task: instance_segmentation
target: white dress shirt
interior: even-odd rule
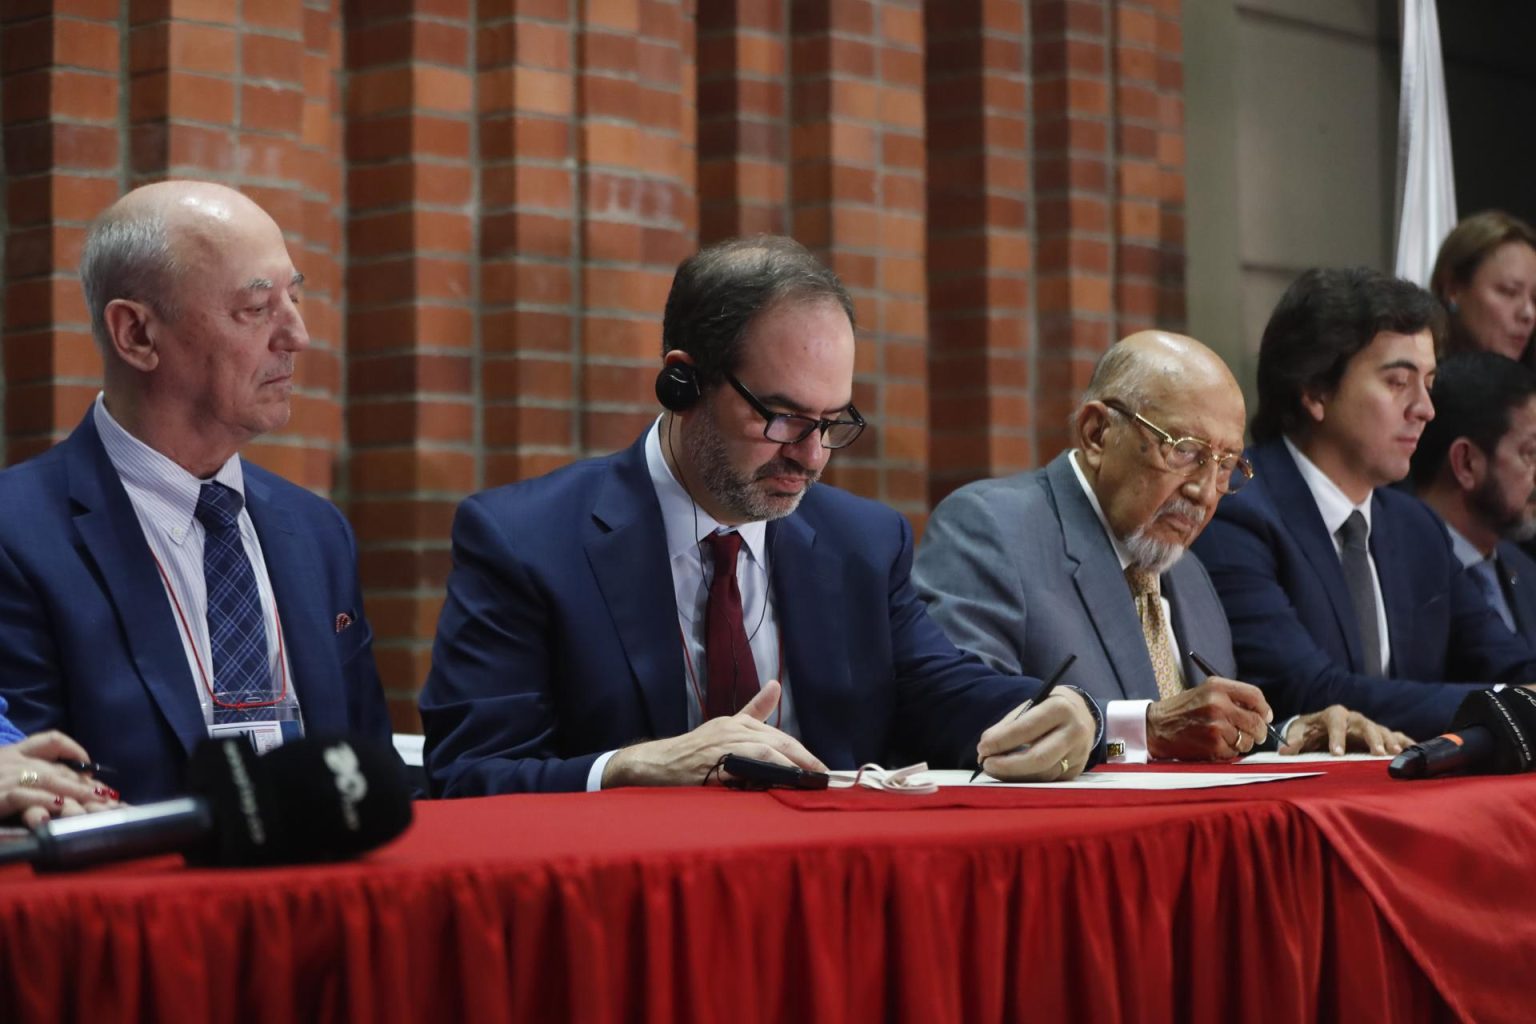
[[[1105,706],[1105,740],[1111,744],[1123,744],[1122,753],[1107,757],[1107,763],[1144,763],[1148,762],[1146,716],[1152,701],[1147,699],[1109,700]],[[1123,572],[1131,563],[1129,553],[1110,526],[1095,493],[1078,463],[1078,450],[1069,453],[1069,461],[1076,477],[1114,549]],[[1172,614],[1168,599],[1160,594],[1159,599],[1162,606],[1164,631],[1173,654],[1175,667],[1179,674],[1181,684],[1185,682],[1182,659],[1172,627]]]
[[[661,509],[678,618],[677,640],[684,652],[684,675],[677,682],[685,691],[689,731],[703,723],[702,699],[707,690],[706,624],[705,617],[709,586],[713,578],[713,562],[702,556],[702,541],[711,534],[730,530],[698,507],[666,463],[662,450],[661,417],[646,434],[645,447],[647,466]],[[736,569],[743,610],[743,620],[760,683],[777,678],[782,687],[779,705],[767,723],[798,739],[798,728],[772,598],[765,522],[757,521],[734,528],[743,538]],[[600,755],[589,772],[587,791],[599,791],[605,767],[616,750]]]
[[[1359,505],[1354,504],[1334,482],[1287,438],[1283,438],[1285,446],[1293,458],[1304,481],[1309,489],[1338,555],[1342,558],[1343,544],[1337,533],[1354,511],[1362,513],[1367,529],[1367,544],[1372,523],[1371,512],[1371,494]],[[1367,558],[1375,595],[1380,653],[1379,661],[1384,675],[1389,671],[1390,655],[1389,629],[1378,573],[1374,559],[1367,546]]]
[[[207,594],[203,563],[205,530],[194,514],[204,482],[127,432],[106,409],[103,395],[99,393],[93,408],[93,420],[104,449],[123,484],[153,556],[160,567],[169,610],[176,623],[206,725],[212,726],[214,710],[211,692],[213,669],[207,621]],[[277,610],[260,543],[247,509],[242,505],[238,521],[243,546],[257,582],[267,634],[268,659],[275,692],[287,679],[286,696],[278,716],[299,721],[298,704],[286,651],[279,662]],[[244,496],[242,464],[236,453],[211,478]]]

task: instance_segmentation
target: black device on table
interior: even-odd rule
[[[828,788],[829,776],[825,773],[750,758],[735,754],[726,754],[722,760],[721,767],[730,778],[726,785],[736,785],[742,788],[767,788],[778,787],[808,790],[822,790]]]

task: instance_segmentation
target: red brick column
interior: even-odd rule
[[[1179,20],[1180,0],[1120,0],[1116,10],[1114,49],[1115,127],[1117,160],[1116,251],[1116,287],[1117,337],[1153,326],[1179,329],[1185,320],[1182,38]]]
[[[450,521],[457,502],[477,487],[475,280],[475,176],[472,160],[474,84],[469,0],[415,0],[401,4],[359,3],[348,8],[346,49],[347,265],[348,509],[359,537],[360,565],[379,666],[397,725],[415,727],[415,693],[430,667],[430,646],[447,576]]]
[[[855,390],[855,403],[872,418],[874,429],[831,462],[828,480],[891,503],[920,522],[927,508],[928,415],[924,189],[923,28],[921,4],[913,0],[898,0],[877,4],[862,0],[796,0],[792,7],[793,50],[792,231],[800,241],[821,252],[854,294],[860,328]]]
[[[789,71],[790,44],[786,4],[759,0],[709,0],[698,11],[698,145],[700,242],[706,244],[728,238],[759,233],[782,234],[788,229]]]
[[[1109,47],[1107,4],[1082,0],[1032,0],[1031,13],[1035,171],[1038,401],[1035,418],[1038,457],[1043,462],[1066,444],[1066,419],[1088,380],[1094,360],[1113,341],[1111,185]]]
[[[4,409],[6,462],[15,463],[46,448],[74,427],[100,387],[100,357],[93,343],[76,273],[80,249],[87,223],[118,194],[117,172],[122,148],[118,131],[120,30],[116,20],[117,3],[78,4],[79,13],[66,16],[46,4],[7,4],[0,12],[0,53],[5,191]]]
[[[578,48],[577,133],[581,165],[578,206],[580,346],[582,352],[580,440],[585,453],[606,453],[629,444],[659,412],[652,385],[660,362],[660,319],[676,265],[695,248],[697,236],[696,127],[693,3],[689,0],[610,0],[586,3]]]
[[[330,96],[322,91],[306,105],[306,61],[318,70],[320,83],[336,67],[329,25],[335,14],[326,2],[310,11],[302,0],[270,0],[241,4],[233,0],[210,0],[173,14],[164,3],[143,0],[129,5],[128,186],[175,176],[218,180],[241,189],[263,206],[283,229],[296,263],[313,282],[313,302],[304,309],[315,349],[298,361],[293,416],[287,427],[246,447],[244,455],[296,482],[327,492],[336,484],[336,457],[341,441],[339,394],[339,326],[335,313],[338,279],[335,208],[339,200],[336,152],[323,111],[317,118],[314,103],[330,108]]]
[[[932,402],[929,495],[934,502],[965,481],[1017,471],[1033,465],[1035,428],[1029,390],[1031,379],[1031,286],[1030,181],[1026,13],[1024,0],[959,0],[927,7],[928,220],[926,262],[930,292],[930,391]]]
[[[495,484],[535,475],[587,453],[610,451],[629,443],[657,411],[650,385],[659,361],[659,320],[672,270],[695,244],[692,4],[653,0],[577,5],[541,0],[515,0],[481,22],[480,109],[481,182],[484,197],[483,282],[485,484]]]

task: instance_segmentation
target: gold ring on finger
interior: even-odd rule
[[[1061,772],[1066,775],[1070,770],[1070,762],[1068,758],[1064,757],[1060,763]]]
[[[39,774],[35,771],[30,769],[22,772],[19,778],[19,782],[22,787],[31,787],[37,784],[40,778]]]

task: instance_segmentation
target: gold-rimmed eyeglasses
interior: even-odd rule
[[[1162,461],[1169,471],[1187,476],[1193,476],[1203,471],[1207,465],[1214,462],[1216,469],[1215,479],[1217,490],[1224,494],[1233,494],[1253,479],[1253,466],[1241,455],[1228,452],[1220,452],[1207,440],[1195,437],[1175,437],[1140,414],[1133,411],[1116,398],[1102,399],[1104,405],[1143,426],[1159,438]]]

